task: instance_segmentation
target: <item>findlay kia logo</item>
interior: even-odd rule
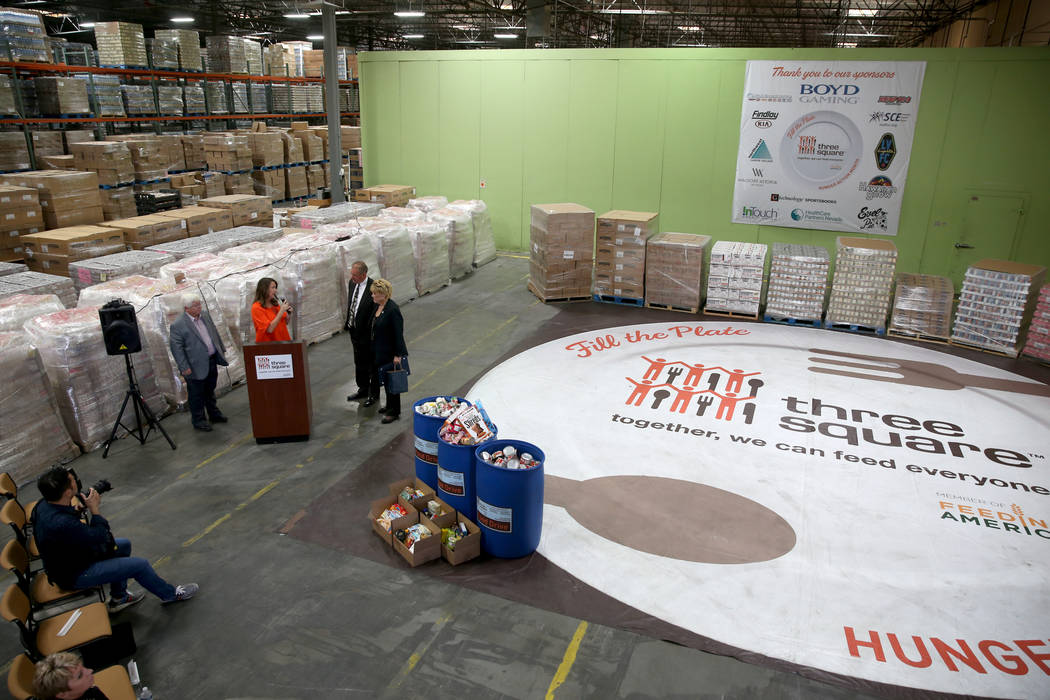
[[[773,111],[754,110],[751,117],[754,121],[755,127],[765,129],[772,127],[774,122],[778,117],[780,113]]]
[[[734,416],[751,425],[755,414],[755,400],[765,381],[758,379],[759,371],[749,371],[660,358],[640,357],[646,364],[641,379],[625,377],[632,387],[625,403],[629,406],[647,406],[652,410],[684,414],[695,406],[695,415],[712,417],[717,420],[732,421]]]

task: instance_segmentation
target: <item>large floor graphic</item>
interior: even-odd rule
[[[491,369],[471,389],[507,437],[535,442],[547,453],[543,534],[538,553],[588,585],[640,611],[735,648],[838,675],[927,690],[997,697],[1045,697],[1050,683],[1050,452],[1050,386],[935,350],[862,336],[761,324],[666,322],[603,329],[552,341],[526,350]]]

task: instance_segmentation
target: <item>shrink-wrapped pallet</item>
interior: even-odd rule
[[[157,106],[155,102],[152,87],[147,85],[122,85],[121,90],[124,102],[125,111],[128,116],[149,115],[157,115]]]
[[[951,336],[952,343],[973,346],[1016,357],[1021,348],[1023,332],[1032,316],[1047,271],[1042,266],[995,259],[986,259],[975,262],[967,270],[963,280]]]
[[[488,263],[496,258],[497,252],[491,219],[486,204],[481,200],[457,200],[449,204],[450,208],[459,209],[470,213],[474,227],[475,237],[475,246],[473,264],[477,267]]]
[[[20,330],[16,332],[0,332],[0,376],[6,378],[0,384],[0,470],[9,473],[16,483],[24,482],[40,474],[53,464],[73,459],[79,454],[61,420],[37,349],[32,345],[28,334]]]
[[[272,247],[270,242],[262,241],[251,241],[239,245],[228,248],[220,252],[220,256],[233,260],[242,261],[259,260],[267,263],[274,262],[282,257],[282,253],[278,250]]]
[[[159,85],[156,87],[159,109],[161,115],[183,116],[185,111],[184,104],[184,94],[183,87],[176,85],[172,86],[166,85]]]
[[[363,262],[367,267],[367,274],[375,279],[379,274],[378,255],[375,240],[362,232],[356,222],[343,222],[335,224],[327,224],[318,229],[316,234],[305,234],[315,236],[319,239],[334,243],[339,253],[339,264],[341,272],[342,307],[346,308],[348,286],[351,274],[352,265],[356,262]]]
[[[61,301],[55,294],[15,294],[0,299],[0,332],[21,332],[25,322],[37,316],[62,310],[64,307]]]
[[[179,67],[183,70],[202,71],[203,67],[200,48],[200,41],[198,32],[192,30],[176,29],[158,29],[153,33],[157,39],[163,39],[176,41],[179,60]]]
[[[140,275],[148,277],[156,277],[163,265],[174,262],[175,257],[170,254],[146,250],[135,250],[69,263],[69,272],[75,287],[79,290],[111,280],[134,275]]]
[[[415,284],[415,262],[410,235],[403,225],[393,220],[376,217],[366,217],[358,220],[364,235],[374,237],[380,273],[380,277],[387,279],[393,286],[393,299],[399,303],[413,299],[416,295]]]
[[[298,300],[291,321],[295,328],[294,338],[310,343],[326,339],[339,331],[342,327],[345,310],[340,303],[342,295],[338,253],[333,243],[320,243],[306,248],[294,241],[283,238],[271,244],[281,258],[274,265],[286,281],[281,287],[287,299],[288,283],[294,280],[297,286],[295,296]]]
[[[154,34],[156,38],[146,41],[148,51],[152,59],[152,68],[163,70],[179,70],[178,42],[173,39],[163,37],[159,31]]]
[[[645,258],[645,302],[648,306],[694,312],[700,309],[703,286],[703,263],[705,251],[710,244],[710,236],[689,233],[663,232],[647,239]]]
[[[423,210],[405,207],[388,207],[383,209],[379,212],[378,216],[400,222],[405,225],[427,221],[427,214]]]
[[[892,242],[880,239],[869,239],[850,237],[837,237],[836,242],[836,259],[831,292],[825,317],[825,327],[841,326],[858,327],[880,333],[885,330],[896,266],[897,248]]]
[[[417,293],[421,295],[438,290],[449,283],[448,233],[445,226],[432,222],[420,222],[407,225],[412,241],[415,264],[415,284]]]
[[[232,338],[240,352],[245,343],[255,343],[255,331],[251,315],[251,310],[258,281],[265,277],[277,278],[277,272],[272,267],[264,265],[259,261],[239,261],[228,259],[227,268],[221,275],[210,279],[207,284],[214,288],[227,325]]]
[[[274,241],[280,238],[282,233],[280,228],[259,226],[237,226],[232,228],[211,233],[198,238],[209,238],[218,241],[222,244],[222,250],[253,241]]]
[[[428,220],[445,226],[449,237],[449,261],[450,275],[452,279],[457,279],[470,272],[473,268],[475,237],[472,215],[460,209],[448,207],[430,212],[427,216]]]
[[[1035,358],[1044,362],[1050,362],[1050,284],[1041,287],[1035,306],[1022,353],[1027,356]]]
[[[0,277],[28,271],[28,267],[24,263],[4,262],[0,262]]]
[[[427,213],[443,208],[449,205],[448,199],[443,196],[425,196],[408,200],[408,207]]]
[[[118,417],[129,384],[122,356],[107,356],[97,306],[68,309],[36,317],[24,325],[38,349],[63,421],[72,439],[86,452],[98,448],[109,436]],[[157,388],[152,364],[146,353],[136,353],[132,358],[141,395],[151,410],[159,416],[166,405]]]
[[[705,311],[724,313],[758,314],[761,302],[764,283],[764,271],[768,248],[767,244],[732,241],[717,241],[711,248],[710,261]]]
[[[55,294],[66,308],[74,306],[77,300],[77,292],[70,277],[55,275],[33,271],[26,271],[0,277],[0,299],[16,294]]]
[[[824,305],[830,261],[827,249],[821,246],[774,243],[773,248],[766,302],[765,315],[777,321],[805,321],[818,323],[823,319]]]
[[[214,254],[223,249],[220,241],[208,237],[210,234],[172,241],[147,247],[145,250],[155,252],[171,254],[177,261],[202,254]]]
[[[295,213],[290,218],[290,226],[296,228],[318,228],[323,225],[352,221],[362,217],[375,217],[384,209],[383,205],[375,203],[355,202],[346,202],[325,208],[311,209]]]
[[[954,298],[954,285],[947,277],[909,273],[900,273],[897,278],[895,295],[889,331],[895,334],[948,341],[951,333],[952,310]]]

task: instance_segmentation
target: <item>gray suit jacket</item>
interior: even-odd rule
[[[195,328],[192,318],[184,312],[171,326],[169,345],[180,374],[187,369],[193,370],[189,378],[202,381],[207,377],[209,369],[209,358],[207,347]],[[202,310],[201,318],[208,329],[217,356],[216,360],[218,365],[225,366],[229,364],[224,355],[226,349],[208,313]]]

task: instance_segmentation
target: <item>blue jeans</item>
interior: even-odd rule
[[[115,557],[95,562],[79,574],[75,582],[76,588],[83,589],[110,583],[110,595],[112,600],[123,600],[127,592],[127,578],[133,578],[145,589],[165,602],[175,600],[175,587],[158,576],[149,562],[143,558],[130,556],[131,550],[130,540],[123,538],[114,538],[117,548]]]

